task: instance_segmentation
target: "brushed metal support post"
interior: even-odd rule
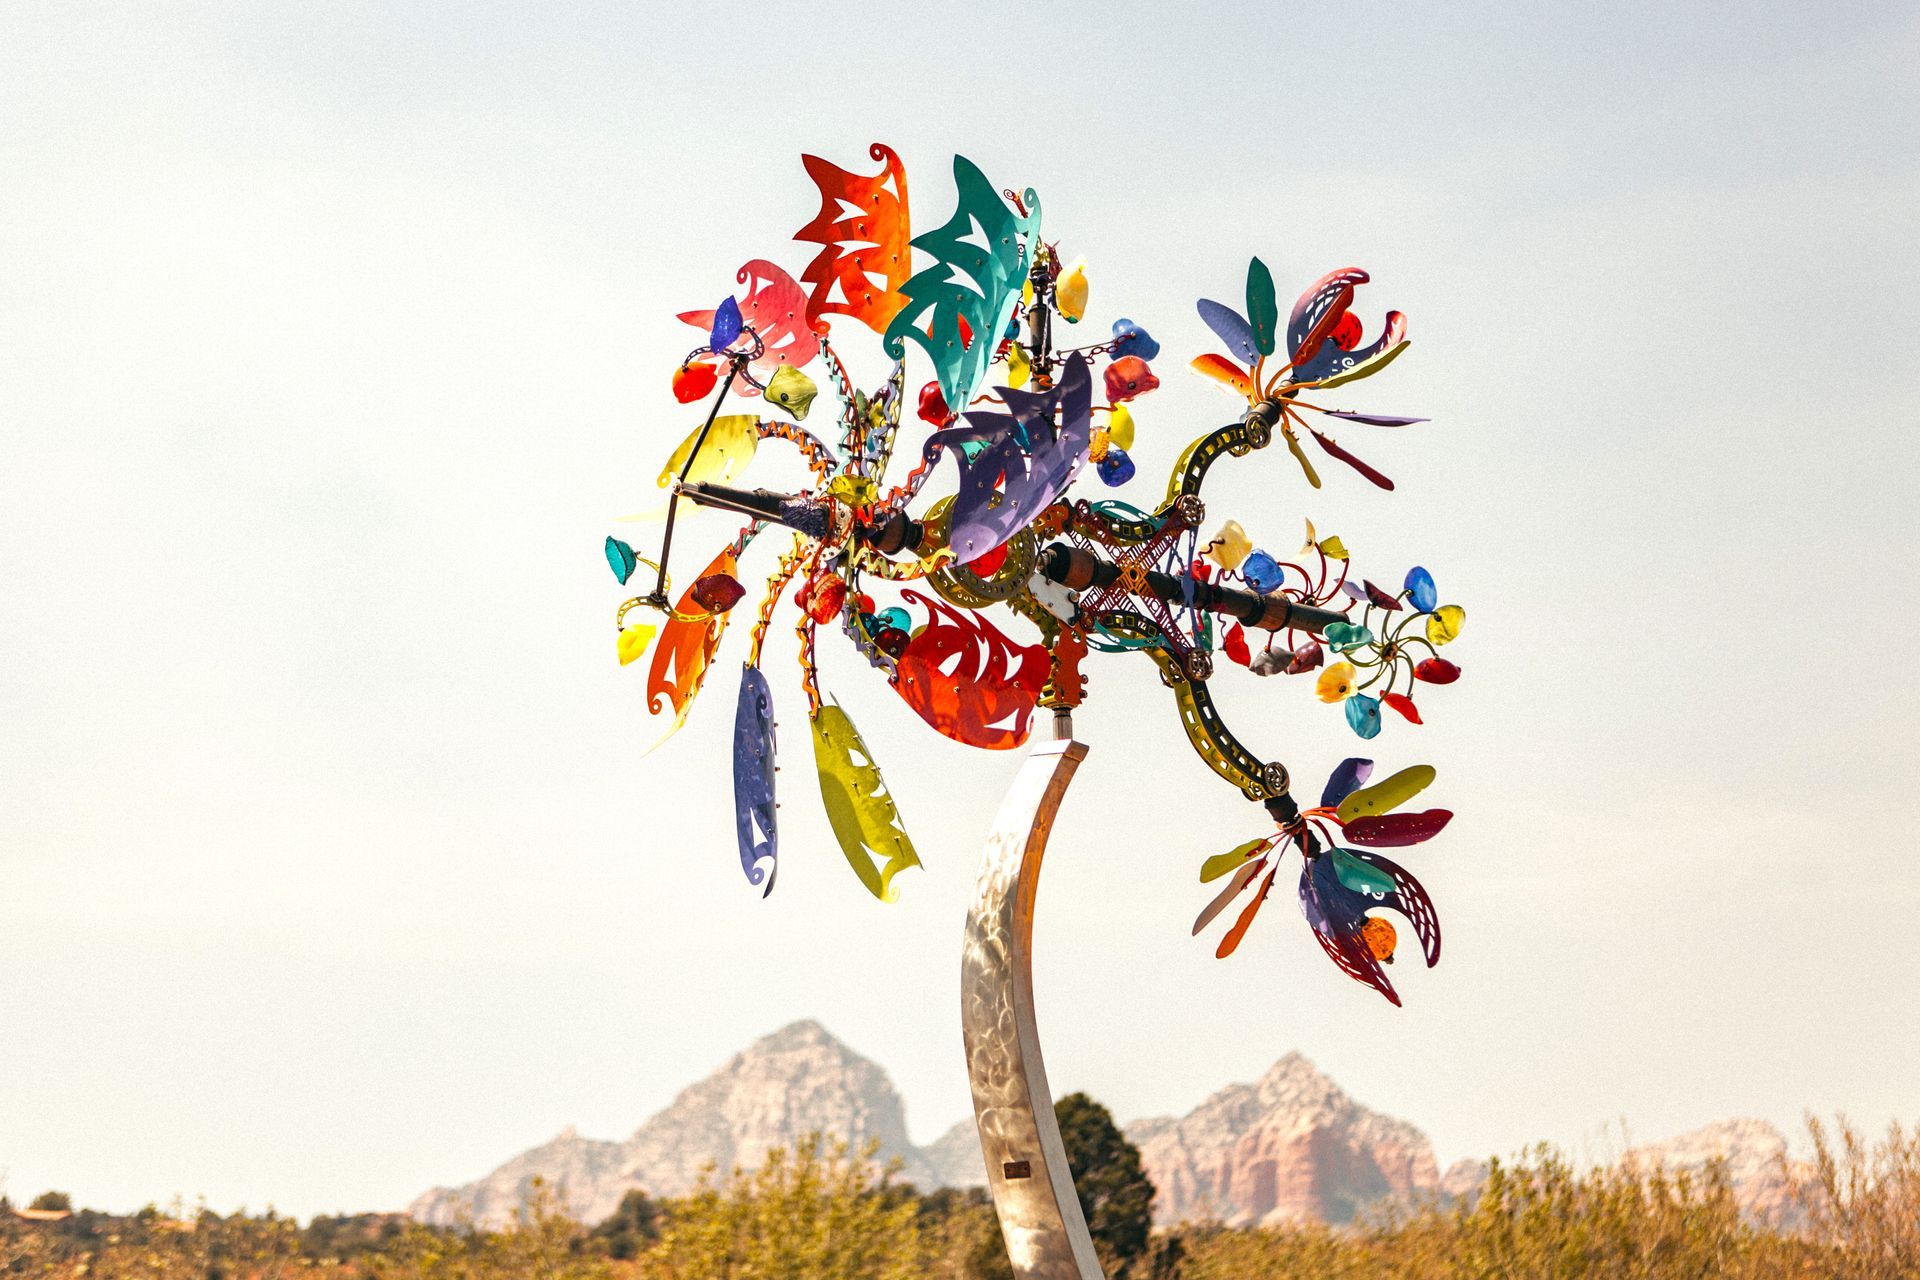
[[[1039,875],[1052,825],[1066,791],[1088,747],[1067,737],[1036,745],[1009,790],[986,843],[975,896],[967,920],[962,971],[963,1034],[975,1112],[990,1189],[1013,1269],[1018,1280],[1105,1280],[1079,1204],[1056,1121],[1035,1024],[1031,970],[1032,922]]]

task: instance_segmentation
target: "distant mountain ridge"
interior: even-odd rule
[[[557,1189],[568,1210],[582,1221],[595,1222],[611,1215],[628,1189],[638,1187],[657,1197],[690,1192],[709,1163],[724,1172],[736,1165],[753,1166],[773,1147],[789,1146],[806,1133],[817,1131],[858,1144],[875,1139],[880,1159],[900,1159],[906,1179],[933,1186],[931,1171],[907,1136],[903,1102],[882,1069],[835,1039],[817,1021],[797,1022],[757,1041],[705,1079],[689,1087],[624,1141],[587,1140],[570,1128],[546,1144],[523,1153],[474,1183],[428,1191],[408,1208],[414,1218],[448,1226],[467,1216],[483,1226],[511,1221],[536,1176]]]
[[[586,1139],[571,1128],[463,1187],[435,1188],[415,1200],[407,1212],[425,1223],[499,1225],[512,1219],[537,1177],[556,1189],[568,1211],[586,1223],[610,1217],[629,1188],[672,1197],[692,1191],[705,1168],[752,1167],[772,1148],[789,1146],[811,1131],[878,1146],[879,1159],[900,1161],[902,1178],[921,1187],[984,1185],[984,1163],[972,1120],[964,1119],[923,1149],[908,1139],[904,1103],[882,1068],[842,1044],[816,1021],[791,1024],[755,1042],[620,1141]],[[1343,1225],[1371,1207],[1474,1195],[1487,1177],[1484,1161],[1460,1161],[1441,1174],[1426,1135],[1414,1125],[1360,1106],[1297,1051],[1284,1056],[1256,1082],[1227,1085],[1183,1117],[1155,1117],[1125,1126],[1158,1190],[1154,1216],[1161,1225],[1205,1219],[1240,1227],[1312,1220]],[[1787,1200],[1790,1177],[1780,1168],[1786,1140],[1763,1120],[1728,1120],[1629,1152],[1627,1158],[1695,1172],[1722,1158],[1741,1204],[1757,1216],[1772,1217]]]

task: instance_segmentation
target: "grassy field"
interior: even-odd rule
[[[148,1211],[127,1218],[82,1211],[55,1220],[0,1213],[0,1276],[117,1278],[468,1280],[988,1280],[1009,1275],[990,1208],[978,1193],[922,1193],[896,1185],[842,1145],[809,1142],[681,1200],[655,1202],[633,1195],[613,1221],[588,1229],[558,1213],[553,1189],[535,1185],[517,1223],[501,1231],[430,1229],[387,1214],[299,1223],[282,1217]],[[1237,1230],[1198,1225],[1156,1236],[1151,1251],[1126,1270],[1127,1280],[1206,1280],[1391,1278],[1582,1277],[1889,1280],[1920,1277],[1920,1135],[1894,1129],[1878,1142],[1814,1124],[1812,1165],[1799,1177],[1798,1223],[1791,1232],[1744,1222],[1723,1177],[1674,1178],[1623,1168],[1577,1171],[1548,1149],[1496,1166],[1484,1192],[1474,1203],[1406,1210],[1356,1229]]]

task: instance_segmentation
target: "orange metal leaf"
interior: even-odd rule
[[[701,620],[692,622],[681,616],[670,617],[662,628],[656,644],[648,679],[649,712],[658,715],[663,709],[662,694],[675,712],[675,722],[661,741],[679,729],[720,644],[730,613],[707,614],[689,589],[682,593],[675,607],[675,615],[695,615]],[[717,574],[736,575],[738,565],[731,545],[722,551],[698,576],[695,581]]]
[[[1049,658],[1044,646],[1018,646],[979,615],[961,611],[908,590],[905,600],[927,607],[931,620],[910,640],[898,661],[894,686],[904,700],[931,726],[946,736],[969,745],[996,750],[1020,747],[1029,735],[1031,718],[1049,673]]]
[[[1221,382],[1242,395],[1252,399],[1253,389],[1249,373],[1225,357],[1217,354],[1205,354],[1192,360],[1189,365],[1193,370],[1211,379]]]
[[[1264,878],[1257,893],[1244,909],[1232,927],[1222,939],[1216,951],[1216,957],[1224,959],[1236,949],[1271,890],[1278,869],[1277,864]]]
[[[793,238],[823,246],[800,277],[812,287],[805,314],[812,323],[828,312],[848,315],[880,333],[908,301],[899,290],[911,274],[910,225],[907,185],[903,163],[891,149],[877,142],[868,149],[871,159],[885,163],[881,172],[872,178],[854,174],[815,155],[803,155],[802,162],[821,193],[821,210]]]

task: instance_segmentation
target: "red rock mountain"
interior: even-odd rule
[[[1212,1218],[1236,1227],[1315,1219],[1337,1225],[1349,1222],[1362,1210],[1386,1200],[1408,1203],[1438,1191],[1440,1176],[1428,1138],[1414,1125],[1364,1109],[1298,1053],[1289,1053],[1255,1083],[1228,1085],[1183,1118],[1144,1120],[1126,1128],[1159,1192],[1154,1213],[1160,1223]]]
[[[881,1067],[844,1046],[816,1022],[803,1021],[760,1039],[620,1141],[586,1139],[570,1128],[470,1184],[428,1191],[408,1208],[413,1216],[428,1223],[497,1225],[512,1219],[537,1176],[557,1190],[570,1213],[589,1223],[608,1217],[629,1188],[670,1197],[692,1190],[704,1169],[754,1165],[772,1147],[789,1146],[809,1132],[878,1143],[881,1158],[900,1160],[903,1178],[922,1187],[983,1185],[984,1166],[970,1117],[923,1149],[910,1143],[901,1099]],[[1157,1188],[1155,1219],[1162,1224],[1211,1219],[1238,1226],[1306,1220],[1345,1224],[1372,1206],[1475,1195],[1487,1176],[1484,1162],[1462,1161],[1440,1174],[1428,1139],[1416,1126],[1361,1107],[1299,1053],[1289,1053],[1254,1083],[1226,1086],[1184,1117],[1143,1120],[1125,1127]],[[1735,1119],[1635,1150],[1627,1158],[1695,1171],[1722,1157],[1742,1205],[1761,1218],[1778,1212],[1789,1191],[1777,1159],[1785,1140],[1764,1121]]]

